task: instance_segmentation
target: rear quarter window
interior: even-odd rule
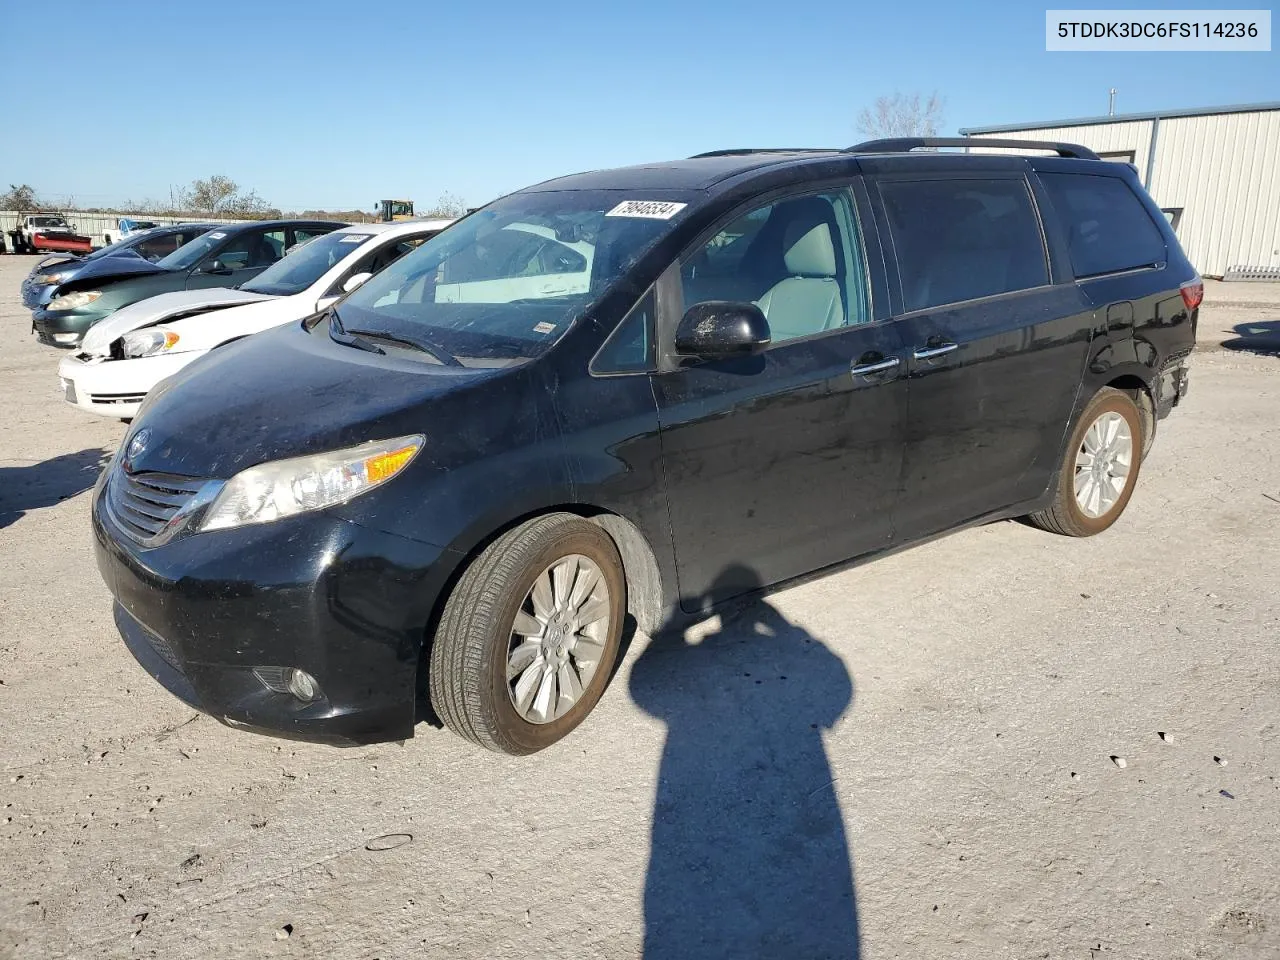
[[[1076,279],[1102,275],[1155,265],[1166,260],[1167,252],[1164,237],[1148,213],[1145,206],[1126,181],[1117,177],[1042,173],[1040,177],[1068,231],[1069,253]]]

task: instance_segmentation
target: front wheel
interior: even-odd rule
[[[1074,430],[1058,472],[1051,506],[1026,518],[1033,524],[1047,531],[1075,537],[1091,536],[1109,528],[1121,515],[1130,499],[1139,474],[1144,446],[1141,414],[1130,395],[1107,386],[1099,391],[1088,404]]]
[[[626,609],[626,588],[621,559],[611,538],[599,527],[571,514],[553,514],[533,519],[502,535],[470,563],[447,599],[429,656],[428,689],[432,708],[449,729],[486,748],[512,754],[531,754],[560,740],[582,722],[604,692],[617,657]]]

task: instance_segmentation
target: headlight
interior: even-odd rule
[[[34,285],[53,285],[61,282],[67,275],[63,273],[55,272],[41,275],[35,278]]]
[[[139,358],[151,356],[169,350],[178,343],[180,338],[177,332],[161,327],[154,327],[127,333],[121,338],[121,342],[124,356],[128,358]]]
[[[231,478],[214,499],[199,526],[200,530],[226,529],[243,525],[269,522],[303,512],[318,510],[345,502],[387,481],[407,467],[425,441],[421,434],[370,443],[334,452],[262,464],[245,470]]]
[[[102,296],[102,291],[81,291],[54,298],[48,305],[47,309],[51,311],[61,311],[79,308],[95,301]]]

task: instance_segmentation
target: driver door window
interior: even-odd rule
[[[870,318],[863,256],[848,192],[838,192],[783,199],[752,209],[730,223],[684,260],[681,270],[684,307],[711,300],[749,301],[760,307],[769,324],[774,344],[867,322]]]
[[[248,231],[232,239],[216,256],[227,268],[234,270],[253,268],[264,268],[282,258],[285,242],[285,231],[280,229],[266,232]]]
[[[137,254],[150,262],[154,262],[172,253],[185,241],[181,234],[170,234],[165,236],[149,238],[138,243],[134,249]]]

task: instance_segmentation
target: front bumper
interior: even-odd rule
[[[198,351],[161,356],[120,360],[86,358],[79,354],[66,357],[59,364],[58,372],[65,400],[76,408],[95,415],[128,419],[135,416],[147,393],[161,381],[176,373],[204,353]]]
[[[37,284],[33,282],[33,277],[29,277],[21,284],[21,289],[23,305],[33,311],[41,309],[49,303],[51,291],[56,289],[57,284]]]
[[[51,312],[46,309],[37,309],[33,316],[33,329],[41,343],[61,348],[73,348],[79,345],[89,328],[108,314],[97,312],[89,312],[81,313],[74,311]]]
[[[92,522],[99,570],[115,598],[115,620],[128,648],[155,679],[185,702],[228,725],[283,737],[344,746],[410,738],[418,715],[418,667],[426,627],[447,566],[438,547],[370,530],[320,512],[269,524],[182,536],[150,549],[135,543],[118,527],[103,499],[114,465],[101,477],[93,495]],[[254,668],[301,668],[317,679],[322,694],[310,704],[268,687]]]

